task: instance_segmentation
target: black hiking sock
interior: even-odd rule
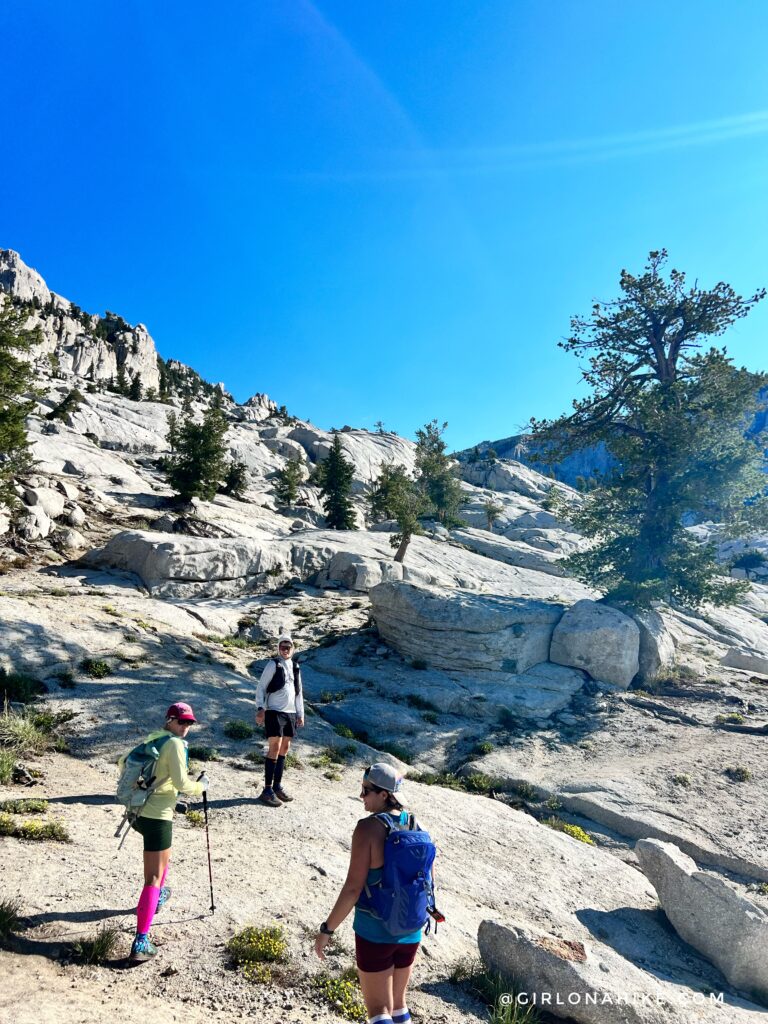
[[[277,761],[266,756],[265,761],[265,789],[270,790],[273,788],[273,783],[276,773],[276,769]]]
[[[282,779],[286,760],[285,755],[281,755],[276,759],[274,774],[274,786],[276,789],[280,789],[282,785]]]

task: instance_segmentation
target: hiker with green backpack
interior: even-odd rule
[[[337,900],[326,921],[321,925],[315,940],[315,950],[321,961],[333,934],[353,908],[356,958],[360,984],[370,1024],[410,1024],[412,1018],[407,1007],[406,992],[425,924],[429,928],[429,916],[438,921],[445,920],[435,908],[433,870],[435,847],[430,837],[405,808],[402,776],[392,765],[381,762],[370,766],[364,774],[360,796],[368,816],[358,822],[353,834],[348,874]]]
[[[116,799],[126,807],[125,816],[115,835],[120,833],[124,821],[143,837],[144,885],[138,902],[136,933],[129,958],[138,963],[150,959],[158,951],[148,937],[154,916],[171,895],[166,883],[171,852],[173,815],[179,793],[199,797],[206,793],[209,782],[204,774],[196,781],[189,777],[186,736],[196,720],[190,704],[176,701],[166,712],[164,728],[150,733],[141,744],[119,759],[121,773]]]

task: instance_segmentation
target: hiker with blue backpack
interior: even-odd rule
[[[135,962],[147,961],[157,953],[157,947],[150,941],[149,933],[156,911],[164,905],[170,896],[170,889],[166,886],[172,843],[173,816],[179,792],[196,798],[205,794],[209,783],[204,774],[196,782],[188,774],[188,754],[186,736],[196,720],[190,704],[178,702],[170,706],[166,712],[164,728],[148,735],[142,743],[120,758],[121,777],[118,784],[117,799],[127,808],[123,821],[143,837],[144,885],[138,902],[136,933],[129,958]]]
[[[368,817],[359,821],[353,833],[348,874],[337,900],[327,919],[321,926],[315,940],[316,953],[321,960],[333,934],[354,907],[353,925],[358,973],[370,1024],[409,1024],[411,1016],[407,1007],[406,992],[424,928],[430,916],[443,920],[434,907],[433,866],[436,846],[405,807],[402,775],[388,763],[375,763],[364,772],[361,795]]]

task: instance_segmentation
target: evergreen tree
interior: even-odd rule
[[[228,463],[225,477],[222,489],[223,493],[239,500],[244,498],[248,482],[247,466],[242,460],[233,459]]]
[[[140,373],[136,372],[133,376],[128,391],[128,397],[134,401],[141,401],[143,391],[143,387]]]
[[[416,468],[418,472],[418,481],[421,485],[440,522],[447,526],[458,522],[457,513],[462,501],[461,487],[451,460],[446,454],[446,445],[442,436],[448,425],[446,421],[440,427],[436,418],[422,428],[416,431]]]
[[[498,519],[504,510],[502,506],[492,500],[492,498],[488,498],[483,504],[483,509],[485,513],[487,521],[487,528],[492,533],[494,524]]]
[[[30,462],[25,424],[25,419],[34,406],[33,402],[24,399],[24,395],[31,389],[32,369],[29,363],[19,358],[15,353],[28,351],[31,345],[40,342],[39,327],[29,331],[22,326],[27,320],[26,312],[15,310],[10,301],[4,301],[0,307],[0,504],[12,505],[16,500],[11,486],[14,478],[28,469]]]
[[[124,366],[119,366],[117,373],[115,388],[116,393],[125,397],[127,397],[129,392],[129,386]]]
[[[402,563],[412,536],[423,533],[420,519],[434,511],[422,485],[410,477],[404,468],[390,463],[385,463],[378,478],[373,484],[368,496],[371,517],[375,522],[390,519],[397,520],[398,532],[390,538],[390,544],[397,549],[394,560]]]
[[[334,430],[332,448],[323,464],[321,494],[328,526],[333,529],[351,530],[356,529],[355,516],[350,497],[354,467],[352,463],[345,457],[338,432]]]
[[[82,393],[76,388],[71,390],[57,406],[50,412],[46,415],[46,419],[50,421],[58,420],[65,421],[68,415],[76,411],[85,399]]]
[[[745,436],[744,429],[758,406],[758,392],[768,377],[737,368],[722,349],[701,347],[745,315],[766,294],[762,290],[745,300],[722,281],[709,290],[686,286],[684,273],[672,269],[666,279],[662,273],[667,256],[664,250],[650,253],[649,263],[639,277],[622,270],[618,300],[595,304],[589,318],[573,318],[571,337],[560,346],[589,361],[583,376],[591,393],[573,403],[573,412],[555,421],[531,422],[542,460],[548,463],[603,440],[618,464],[569,514],[572,524],[594,542],[588,550],[571,556],[564,565],[580,579],[605,592],[608,598],[642,606],[659,599],[695,606],[704,601],[727,605],[736,599],[746,585],[724,577],[712,545],[698,543],[683,526],[684,521],[718,520],[723,537],[751,531],[768,523],[762,438]]]
[[[285,467],[277,472],[275,480],[275,493],[279,502],[284,505],[295,505],[298,497],[298,489],[303,480],[304,473],[301,459],[297,456],[288,461]]]
[[[194,497],[212,501],[227,474],[225,437],[227,430],[227,423],[220,407],[212,403],[204,415],[202,422],[195,422],[190,405],[183,410],[181,419],[171,412],[168,417],[168,442],[171,453],[164,463],[167,481],[181,500],[187,501]]]

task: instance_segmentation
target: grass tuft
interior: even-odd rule
[[[103,925],[92,938],[84,939],[74,944],[73,951],[83,964],[94,965],[101,964],[113,958],[120,940],[120,930],[113,926]]]
[[[203,812],[196,810],[187,810],[185,814],[185,819],[187,823],[193,827],[202,828],[205,826],[205,817]]]
[[[9,673],[0,667],[0,703],[6,701],[20,703],[30,703],[46,691],[45,685],[40,681],[26,674],[13,672]]]
[[[752,774],[750,770],[743,766],[729,766],[724,769],[725,774],[733,781],[738,782],[744,782],[748,781],[752,778]]]
[[[718,714],[715,718],[715,724],[721,725],[728,724],[742,724],[746,721],[745,716],[737,712],[733,712],[725,714]]]
[[[480,960],[465,959],[456,964],[448,980],[453,984],[465,990],[487,1006],[489,1024],[537,1024],[542,1020],[536,1007],[517,1002],[514,986],[499,974],[488,970]]]
[[[4,785],[11,784],[13,772],[16,762],[16,758],[14,753],[10,750],[0,748],[0,784]]]
[[[21,900],[18,897],[14,898],[0,900],[0,940],[7,939],[13,931],[17,931],[20,927],[22,922],[19,912],[21,908]]]

